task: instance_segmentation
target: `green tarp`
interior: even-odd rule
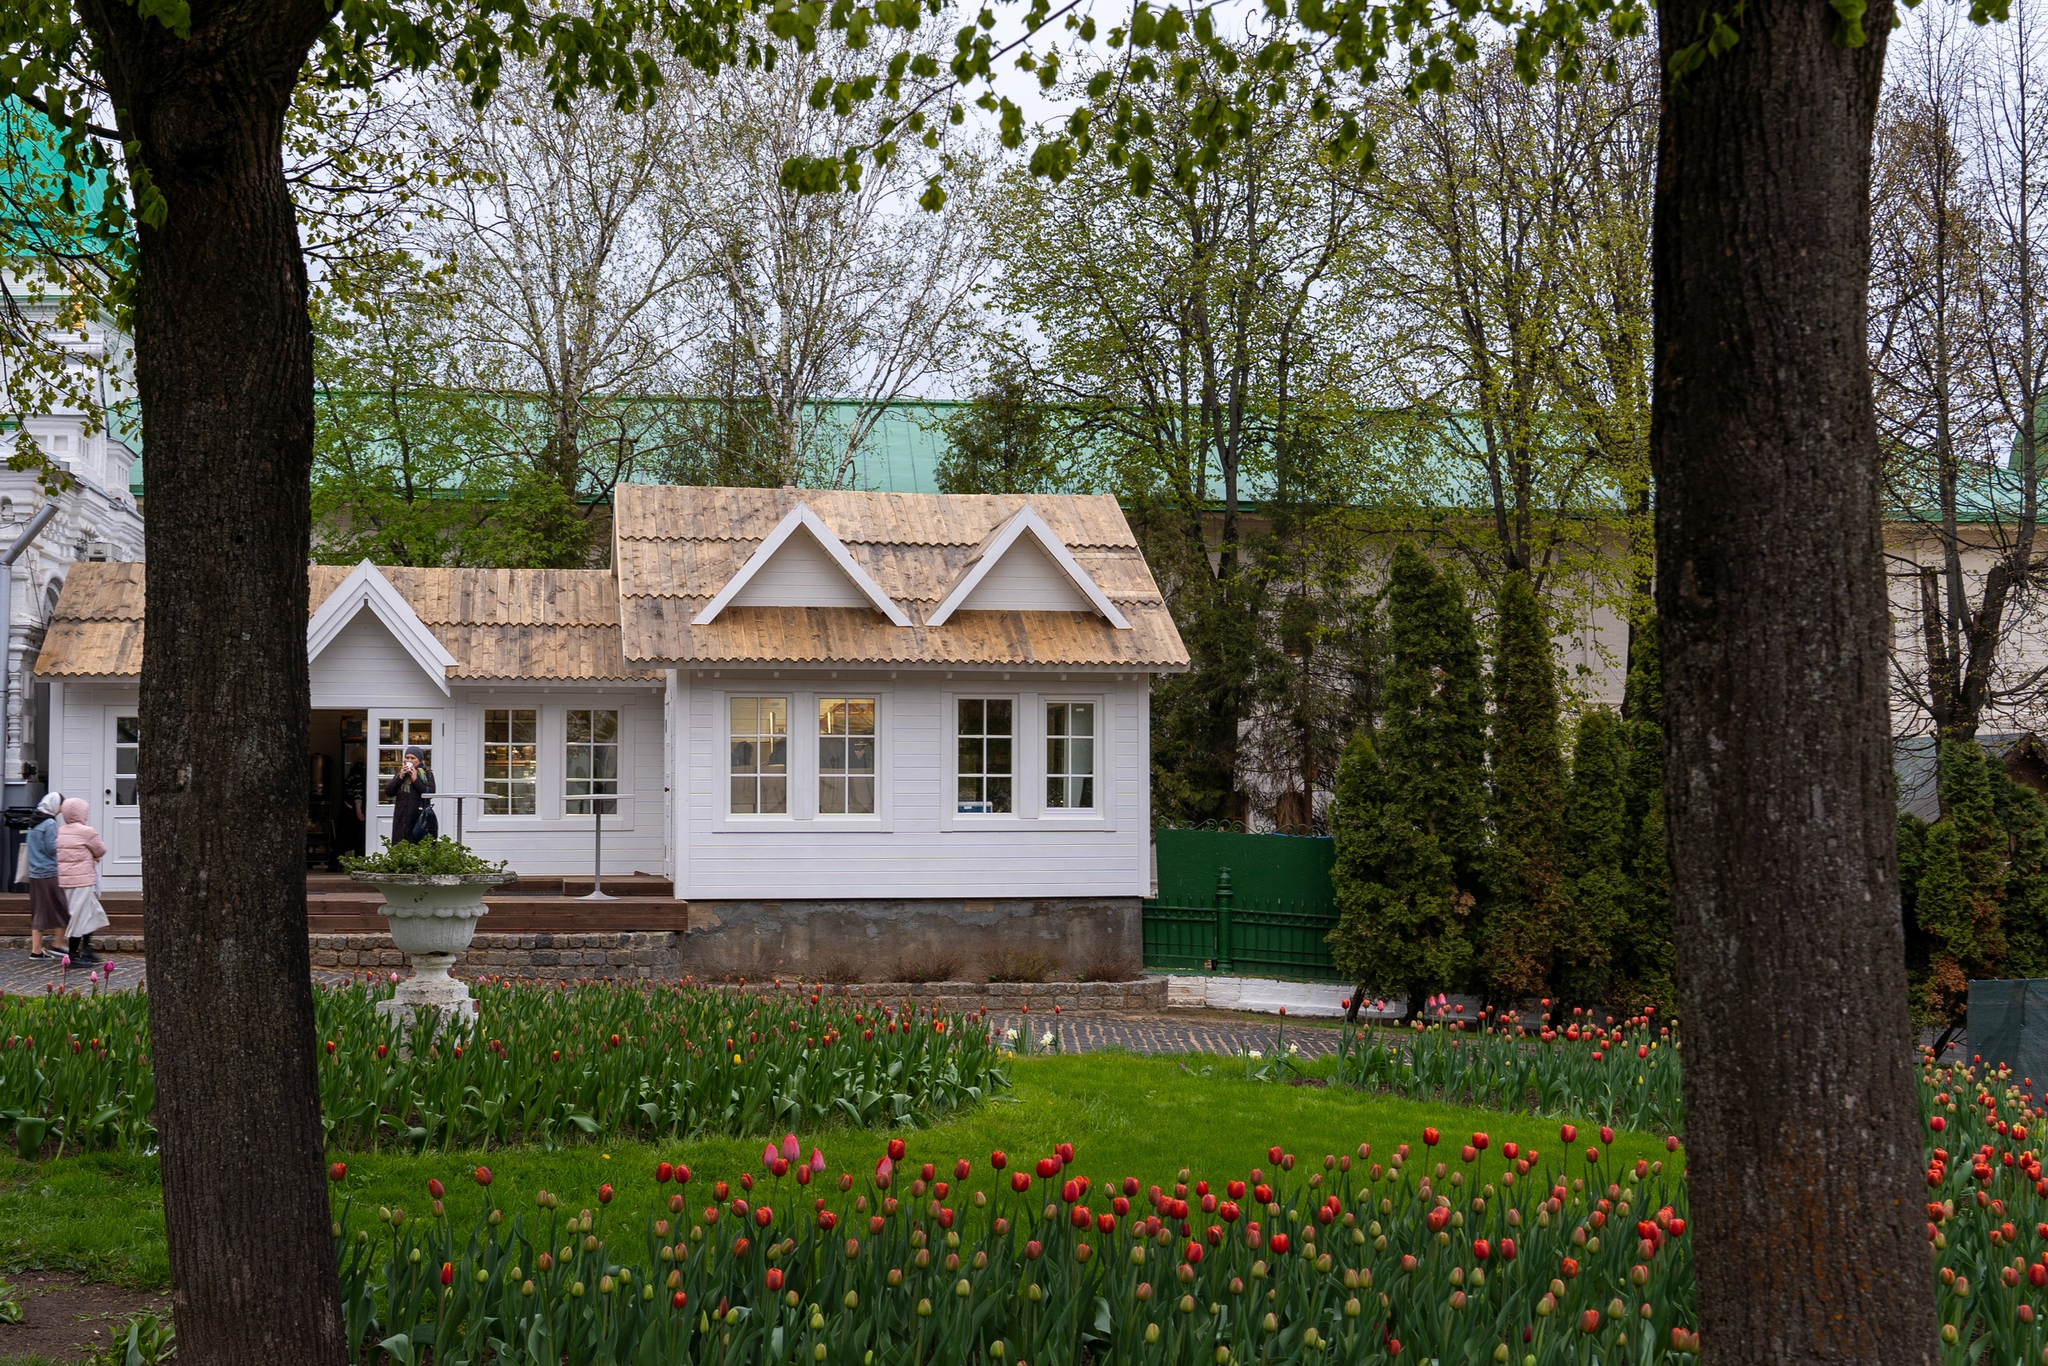
[[[1971,981],[1967,1025],[1969,1053],[1981,1058],[1985,1067],[2007,1064],[2016,1077],[2048,1080],[2048,979]]]

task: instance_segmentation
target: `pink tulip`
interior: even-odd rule
[[[826,1171],[826,1163],[821,1150],[814,1147],[811,1154],[809,1166],[812,1171],[820,1173]]]
[[[781,1155],[786,1159],[794,1161],[800,1156],[801,1149],[796,1138],[793,1134],[787,1134],[782,1142]]]
[[[771,1167],[778,1155],[776,1147],[771,1143],[764,1146],[761,1159],[763,1167]]]
[[[878,1176],[887,1177],[893,1170],[893,1163],[889,1157],[885,1156],[878,1160],[876,1171]]]

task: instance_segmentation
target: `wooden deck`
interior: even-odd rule
[[[670,896],[671,884],[665,879],[634,876],[606,877],[605,890],[616,899],[598,904],[575,900],[591,890],[591,878],[523,878],[485,897],[490,914],[479,924],[479,932],[497,934],[686,931],[688,903]],[[309,932],[316,935],[384,933],[387,926],[378,911],[384,900],[379,892],[338,875],[313,873],[307,877]],[[116,936],[143,934],[142,896],[139,892],[108,892],[101,899],[112,923],[103,933]],[[29,928],[28,895],[0,893],[0,936],[26,935]]]

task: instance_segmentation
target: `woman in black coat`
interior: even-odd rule
[[[421,746],[407,746],[400,770],[384,787],[384,796],[394,802],[391,843],[407,842],[411,840],[427,796],[437,790],[426,751]]]

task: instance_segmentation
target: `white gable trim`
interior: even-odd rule
[[[450,693],[446,672],[458,663],[393,586],[367,558],[359,563],[312,615],[307,625],[307,647],[309,662],[319,656],[359,612],[367,608],[445,694]]]
[[[925,624],[935,627],[945,623],[1020,537],[1028,531],[1102,616],[1116,629],[1130,629],[1129,622],[1028,502],[1004,524],[986,544]]]
[[[748,560],[692,622],[694,626],[712,623],[800,527],[808,532],[875,608],[896,626],[908,627],[911,623],[907,615],[853,559],[841,541],[805,503],[799,502],[778,524]]]

